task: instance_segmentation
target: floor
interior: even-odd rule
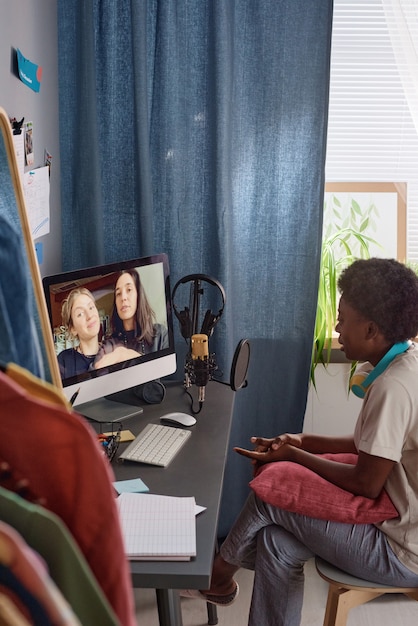
[[[400,626],[415,626],[418,622],[418,603],[403,596],[384,596],[365,605],[350,610],[347,626],[392,626],[396,624]],[[327,594],[327,585],[316,573],[313,561],[309,561],[306,566],[305,598],[301,626],[322,626]],[[218,608],[218,626],[246,626],[252,586],[252,573],[242,569],[237,575],[237,579],[240,585],[240,594],[237,600],[232,606],[224,608]],[[135,593],[137,608],[138,626],[159,626],[154,590],[138,589]],[[182,608],[183,626],[205,626],[207,622],[206,606],[204,602],[192,599],[182,599]]]

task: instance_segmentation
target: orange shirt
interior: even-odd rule
[[[45,499],[45,507],[60,517],[67,526],[81,550],[104,593],[123,626],[136,626],[132,586],[128,564],[125,554],[113,486],[114,476],[110,465],[104,456],[92,428],[79,416],[67,408],[28,393],[25,388],[0,371],[0,456],[22,475],[29,479],[32,492]],[[28,388],[33,384],[33,377],[28,374]],[[40,380],[39,384],[47,394],[47,386]]]

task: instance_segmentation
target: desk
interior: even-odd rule
[[[208,508],[196,518],[197,556],[189,562],[168,562],[130,561],[133,587],[156,589],[160,626],[182,626],[179,594],[174,590],[187,588],[206,589],[210,586],[212,564],[217,536],[218,519],[226,458],[228,449],[234,399],[234,393],[229,386],[213,381],[207,385],[206,398],[201,412],[196,415],[197,422],[191,429],[193,434],[167,468],[163,468],[135,463],[113,461],[112,467],[118,481],[139,477],[147,484],[151,493],[178,496],[194,496],[197,503]],[[160,405],[145,405],[143,413],[123,422],[123,428],[129,428],[136,436],[147,423],[158,423],[161,415],[174,411],[190,412],[191,400],[180,383],[168,383],[166,397]],[[193,395],[198,390],[192,388]]]

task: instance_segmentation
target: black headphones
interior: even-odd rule
[[[221,317],[223,313],[226,298],[223,286],[215,279],[209,276],[202,274],[190,274],[180,279],[173,288],[172,297],[172,303],[174,312],[180,324],[181,335],[187,340],[193,335],[198,333],[207,335],[209,338],[213,332],[215,326]],[[208,283],[218,289],[221,295],[222,301],[221,307],[217,313],[213,313],[210,309],[207,309],[200,330],[198,330],[198,325],[199,303],[200,297],[203,293],[202,282]],[[179,286],[188,282],[193,283],[193,301],[191,307],[186,307],[182,310],[178,310],[173,299]]]

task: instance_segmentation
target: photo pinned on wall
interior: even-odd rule
[[[33,134],[33,122],[27,122],[25,126],[25,150],[26,166],[33,166],[34,162]]]

